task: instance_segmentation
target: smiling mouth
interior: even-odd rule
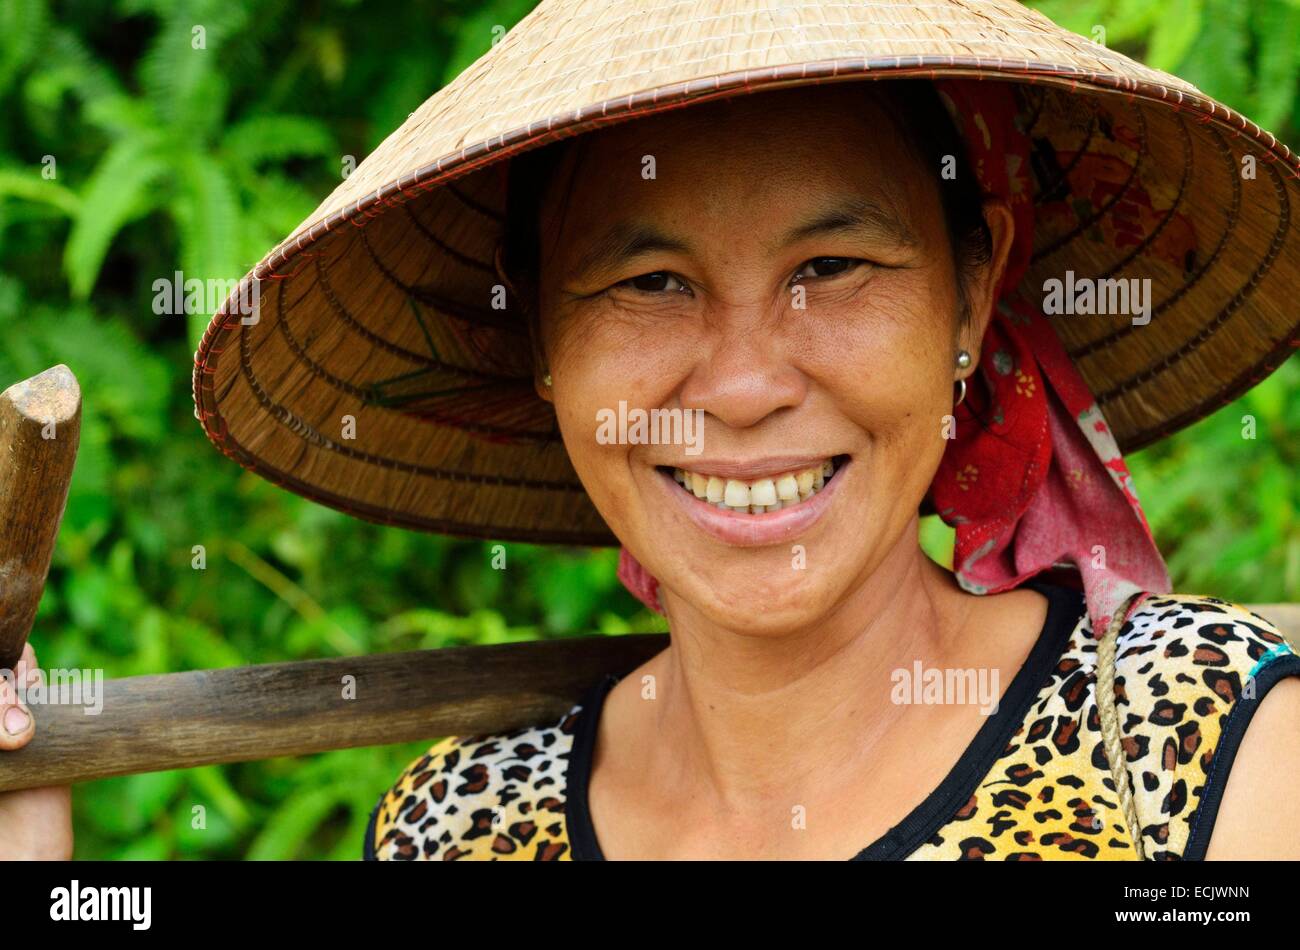
[[[700,501],[724,510],[757,515],[799,506],[820,492],[849,460],[847,454],[824,459],[820,464],[750,480],[735,479],[677,468],[659,466],[658,470],[678,483],[681,489]]]

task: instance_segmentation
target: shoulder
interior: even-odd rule
[[[366,835],[364,857],[377,860],[417,860],[510,859],[555,860],[569,857],[564,817],[566,769],[579,707],[575,707],[556,723],[494,735],[446,738],[409,764],[375,806]]]
[[[1238,604],[1213,597],[1173,594],[1149,596],[1133,613],[1118,634],[1116,657],[1116,698],[1126,756],[1146,852],[1153,859],[1204,858],[1234,758],[1257,707],[1279,679],[1300,674],[1300,658],[1279,629],[1267,619]]]
[[[1125,677],[1126,685],[1160,701],[1157,719],[1171,723],[1184,711],[1174,708],[1178,699],[1190,701],[1197,715],[1229,709],[1243,698],[1251,698],[1258,690],[1257,677],[1278,660],[1295,659],[1295,652],[1281,631],[1270,621],[1243,606],[1214,597],[1174,594],[1148,597],[1133,613],[1119,632],[1117,646],[1118,674]]]
[[[1279,682],[1260,702],[1237,749],[1226,781],[1215,800],[1217,814],[1204,856],[1208,859],[1300,860],[1300,677],[1291,676]]]

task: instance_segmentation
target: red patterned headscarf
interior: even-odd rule
[[[963,135],[972,169],[985,193],[1007,200],[1015,218],[1015,237],[995,308],[984,336],[977,380],[971,379],[970,397],[954,410],[956,427],[931,486],[930,497],[939,516],[955,529],[954,570],[961,587],[977,595],[1009,590],[1052,568],[1073,567],[1078,572],[1096,638],[1121,603],[1136,591],[1167,592],[1171,584],[1135,493],[1131,475],[1092,394],[1033,297],[1033,288],[1018,286],[1031,261],[1034,213],[1029,138],[1019,124],[1015,88],[1007,82],[944,79],[935,85]],[[623,548],[618,576],[634,595],[659,613],[658,582]]]

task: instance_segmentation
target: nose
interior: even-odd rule
[[[807,377],[791,362],[789,340],[783,330],[788,327],[789,313],[777,319],[745,319],[742,313],[710,313],[707,335],[701,340],[695,365],[680,390],[681,408],[702,410],[731,428],[741,429],[753,426],[777,411],[799,405],[807,395]]]

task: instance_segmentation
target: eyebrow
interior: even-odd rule
[[[690,250],[690,245],[665,233],[654,226],[643,222],[622,221],[609,228],[590,244],[570,272],[570,279],[580,278],[592,273],[612,268],[628,259],[642,254],[659,251],[686,252]]]
[[[810,237],[826,234],[854,234],[900,247],[916,247],[920,242],[908,223],[892,210],[860,196],[843,196],[834,200],[810,218],[788,230],[784,236],[768,247],[774,251]],[[690,252],[690,243],[673,237],[651,224],[635,221],[623,221],[615,224],[590,243],[570,272],[569,279],[576,279],[607,269],[612,269],[628,259],[651,252]]]
[[[914,247],[921,243],[907,221],[893,210],[861,196],[842,196],[835,199],[805,222],[792,228],[772,249],[777,249],[810,237],[825,234],[855,234],[873,240],[882,240],[899,247]]]

